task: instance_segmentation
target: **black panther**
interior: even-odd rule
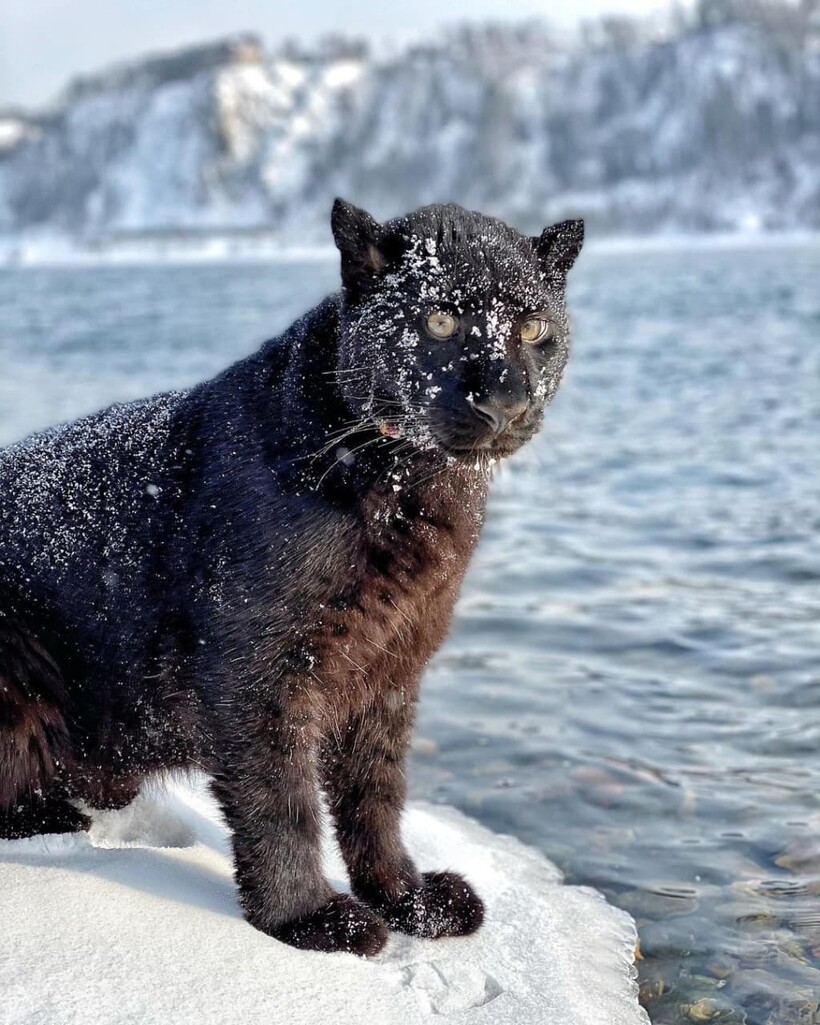
[[[149,775],[191,766],[205,769],[232,833],[237,886],[248,922],[297,948],[375,954],[393,929],[428,938],[469,934],[482,922],[483,904],[468,883],[454,872],[419,873],[400,839],[406,758],[422,670],[446,635],[465,569],[479,536],[492,465],[535,435],[570,354],[565,295],[567,274],[582,246],[583,222],[569,220],[528,238],[497,220],[450,205],[434,205],[382,224],[348,203],[335,201],[331,226],[341,257],[342,288],[253,355],[195,388],[109,409],[0,450],[0,838],[86,829],[88,809],[124,807]],[[319,857],[320,791],[324,792],[349,871],[353,896],[334,892],[323,876]]]

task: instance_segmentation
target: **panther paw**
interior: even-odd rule
[[[276,938],[299,949],[326,952],[345,952],[363,956],[373,956],[381,950],[388,938],[388,932],[382,920],[366,905],[347,895],[337,894],[315,911],[286,923],[270,931]]]
[[[484,904],[467,881],[457,873],[447,872],[428,872],[423,875],[420,883],[392,901],[383,900],[370,901],[390,928],[416,937],[432,939],[470,935],[480,927],[484,918]]]

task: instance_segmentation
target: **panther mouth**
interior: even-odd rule
[[[483,469],[513,454],[521,444],[512,438],[500,437],[494,439],[470,438],[461,437],[433,430],[431,437],[432,447],[441,452],[448,461],[470,468]]]
[[[433,448],[438,450],[450,459],[466,464],[494,462],[507,457],[517,450],[520,444],[509,435],[481,438],[471,434],[463,438],[451,436],[450,432],[438,430],[434,427],[418,434],[406,424],[400,424],[388,419],[377,418],[374,423],[379,434],[387,440],[398,440],[406,438],[413,440],[423,448]]]
[[[399,440],[409,436],[421,449],[436,449],[450,459],[466,463],[480,458],[480,454],[488,454],[486,450],[478,450],[474,444],[464,445],[453,444],[438,435],[436,431],[419,433],[412,431],[408,432],[405,426],[386,420],[376,420],[376,426],[379,434],[387,440]]]
[[[383,436],[394,439],[400,438],[404,436],[404,430],[401,425],[383,420],[377,422],[378,431]]]

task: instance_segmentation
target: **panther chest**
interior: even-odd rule
[[[448,633],[453,608],[477,537],[477,525],[459,521],[398,518],[376,522],[371,530],[364,532],[358,556],[355,583],[324,611],[321,635],[319,672],[335,705],[359,705],[370,700],[386,688],[415,686],[420,670]]]

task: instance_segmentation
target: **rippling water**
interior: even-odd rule
[[[634,914],[641,928],[642,994],[656,1025],[694,1020],[777,1025],[820,1021],[820,346],[820,248],[779,246],[761,250],[592,253],[581,258],[572,285],[577,340],[571,371],[540,438],[500,473],[484,538],[467,580],[452,637],[428,673],[413,772],[414,792],[448,802],[543,849],[576,881],[593,883]],[[0,271],[0,443],[106,403],[203,378],[247,351],[335,286],[336,267],[319,263],[259,266]]]

